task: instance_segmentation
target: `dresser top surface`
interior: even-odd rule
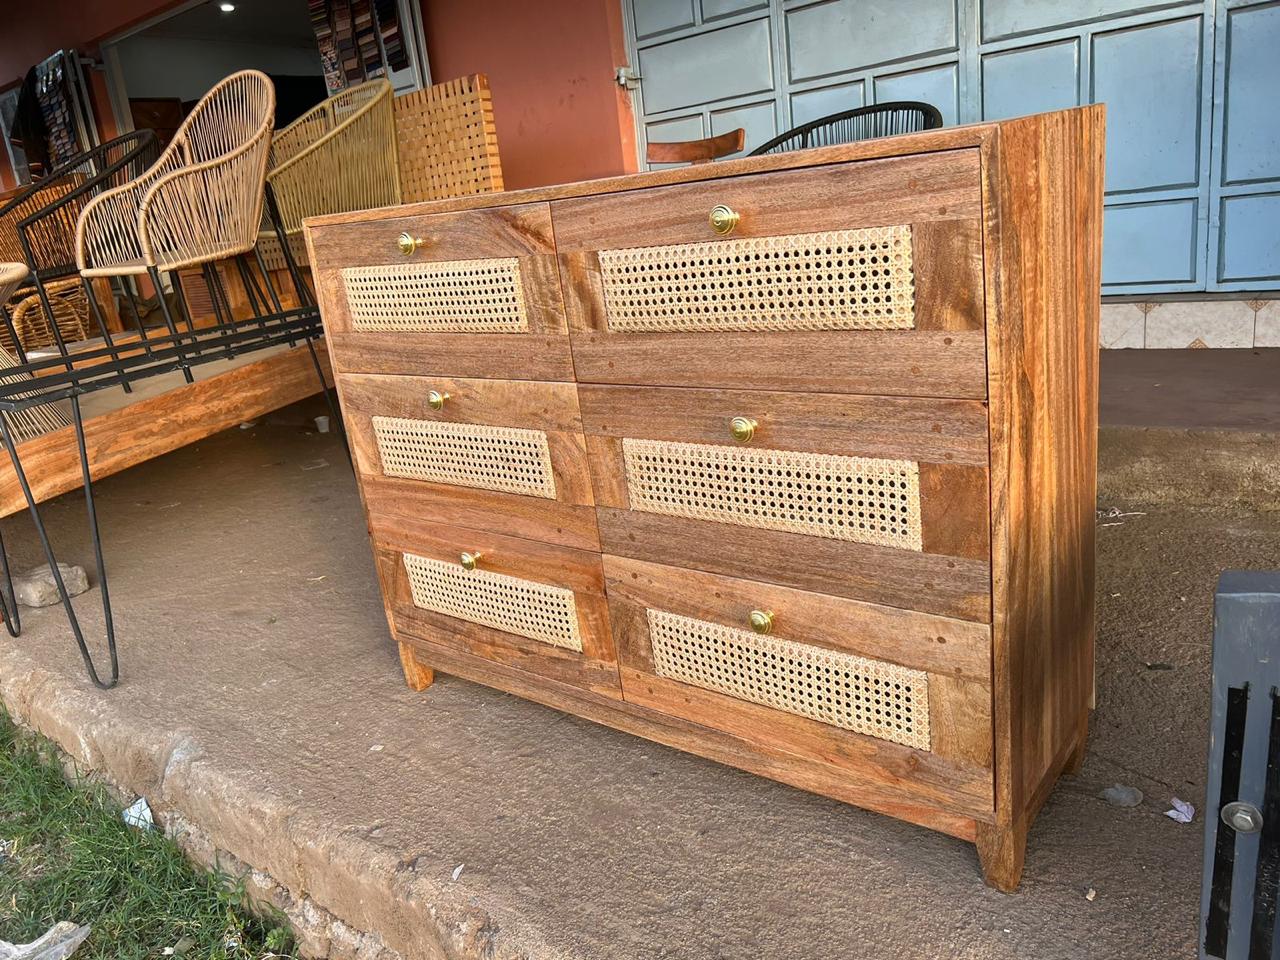
[[[417,203],[307,218],[304,223],[311,228],[527,203],[556,201],[661,186],[862,160],[870,160],[980,147],[993,138],[1002,126],[1017,120],[979,123],[818,148],[658,170],[601,179]],[[1074,110],[1102,109],[1098,107],[1079,107]]]

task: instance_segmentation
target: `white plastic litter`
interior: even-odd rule
[[[452,873],[452,880],[455,881],[459,878],[464,868],[465,864],[459,864]]]
[[[321,415],[314,418],[317,431],[322,434],[327,434],[330,429],[330,421],[328,416]]]
[[[1194,817],[1195,811],[1194,805],[1175,797],[1171,799],[1172,809],[1166,811],[1164,815],[1180,823],[1191,823]]]
[[[152,812],[145,798],[140,796],[136,801],[122,812],[122,819],[127,825],[144,830],[151,830],[154,826]]]
[[[0,939],[0,960],[64,960],[72,955],[83,941],[89,936],[91,929],[88,925],[77,925],[67,920],[57,924],[36,941],[25,944],[13,944]]]

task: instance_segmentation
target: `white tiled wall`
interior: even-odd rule
[[[1280,300],[1232,300],[1104,303],[1101,312],[1101,344],[1103,348],[1227,348],[1280,347]]]

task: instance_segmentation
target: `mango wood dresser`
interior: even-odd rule
[[[317,218],[308,222],[309,249],[391,629],[410,685],[424,689],[438,668],[712,759],[975,842],[986,881],[1005,891],[1019,883],[1028,826],[1059,774],[1080,765],[1092,693],[1094,533],[1103,109],[1091,107],[1007,121],[592,182]]]

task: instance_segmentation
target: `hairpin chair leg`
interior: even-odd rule
[[[194,383],[194,377],[186,361],[184,351],[179,339],[179,335],[167,302],[165,298],[159,270],[152,265],[147,271],[152,284],[156,291],[163,318],[177,350],[180,365],[187,383]]]
[[[18,637],[21,631],[21,620],[12,579],[12,569],[2,535],[0,535],[0,560],[3,564],[3,585],[0,589],[0,614],[3,618],[6,629],[11,637]]]
[[[106,639],[110,661],[110,678],[104,682],[97,670],[84,638],[82,629],[57,563],[57,559],[35,497],[23,468],[11,432],[7,415],[0,411],[0,436],[12,462],[17,479],[26,499],[31,517],[90,680],[100,689],[110,689],[118,683],[119,668],[112,613],[96,511],[79,397],[73,395],[71,402],[90,532],[102,601]]]
[[[120,358],[119,354],[103,317],[92,286],[88,278],[81,277],[81,281],[85,296],[96,324],[104,340],[110,351],[113,361],[118,362]],[[56,326],[56,321],[42,284],[37,279],[37,285],[41,292],[43,303],[52,323]],[[124,381],[122,386],[125,393],[132,393],[133,389],[129,381]]]

